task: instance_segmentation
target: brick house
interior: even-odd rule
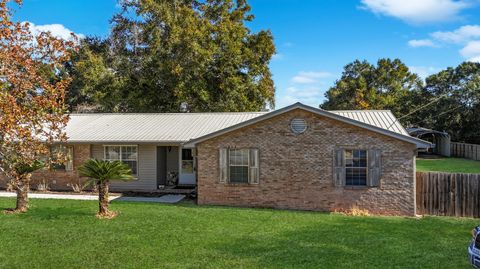
[[[137,178],[133,182],[112,182],[112,191],[154,191],[160,188],[168,188],[180,185],[198,187],[198,204],[204,204],[328,211],[347,209],[355,206],[377,214],[396,215],[415,215],[415,158],[417,149],[431,147],[430,143],[410,136],[390,111],[326,111],[297,103],[272,112],[218,113],[109,114],[83,114],[73,115],[67,128],[68,142],[63,148],[70,155],[69,162],[55,169],[43,170],[34,175],[34,182],[48,182],[51,189],[66,190],[73,184],[83,182],[75,169],[85,160],[92,158],[123,161],[131,167]],[[4,188],[6,180],[0,182]]]

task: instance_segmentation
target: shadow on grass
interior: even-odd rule
[[[67,208],[65,207],[61,208],[57,208],[39,207],[29,212],[29,216],[41,219],[43,220],[62,219],[74,217],[84,217],[95,218],[96,211],[94,208],[90,209],[86,209],[84,208],[80,209],[76,208]]]
[[[286,232],[276,233],[274,227],[269,231],[261,231],[212,246],[227,259],[239,260],[249,260],[255,267],[266,268],[435,268],[469,268],[466,256],[466,248],[469,240],[467,228],[465,238],[459,238],[458,234],[462,234],[463,230],[439,219],[434,222],[428,220],[404,219],[339,217],[332,220],[305,227],[293,228]],[[452,233],[455,228],[460,230]]]
[[[7,215],[17,216],[23,218],[34,218],[44,220],[62,219],[74,217],[95,217],[96,208],[92,207],[81,207],[83,208],[77,207],[49,207],[33,205],[29,207],[28,211],[24,213],[6,214]]]

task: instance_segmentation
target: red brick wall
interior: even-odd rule
[[[212,139],[198,145],[198,172],[197,176],[198,188],[198,203],[223,205],[328,211],[342,210],[356,206],[375,214],[396,215],[415,215],[415,184],[414,170],[415,146],[386,136],[297,109],[270,119]],[[367,149],[371,148],[382,149],[382,171],[381,186],[373,188],[365,187],[356,188],[348,187],[335,187],[332,174],[334,148],[339,146]],[[218,152],[221,147],[258,148],[260,156],[260,183],[256,185],[234,185],[219,182]],[[309,128],[304,134],[296,135],[291,132],[289,126],[290,120],[296,116],[308,121]]]
[[[43,169],[36,172],[32,175],[31,189],[36,189],[38,184],[44,182],[48,183],[51,190],[65,190],[72,191],[71,184],[81,184],[84,182],[84,178],[81,178],[78,173],[77,169],[83,162],[91,157],[91,146],[87,144],[85,145],[74,145],[74,153],[73,170],[71,171],[53,170]],[[0,187],[5,189],[6,185],[6,179],[0,174]]]

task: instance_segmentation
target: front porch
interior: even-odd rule
[[[187,148],[183,148],[180,146],[156,146],[156,164],[157,186],[158,191],[166,193],[185,193],[195,188],[196,184],[196,170],[195,149]]]

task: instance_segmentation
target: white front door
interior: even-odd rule
[[[180,167],[179,180],[179,184],[184,185],[192,185],[196,184],[196,165],[194,155],[195,157],[195,149],[187,148],[182,148],[180,156]]]

